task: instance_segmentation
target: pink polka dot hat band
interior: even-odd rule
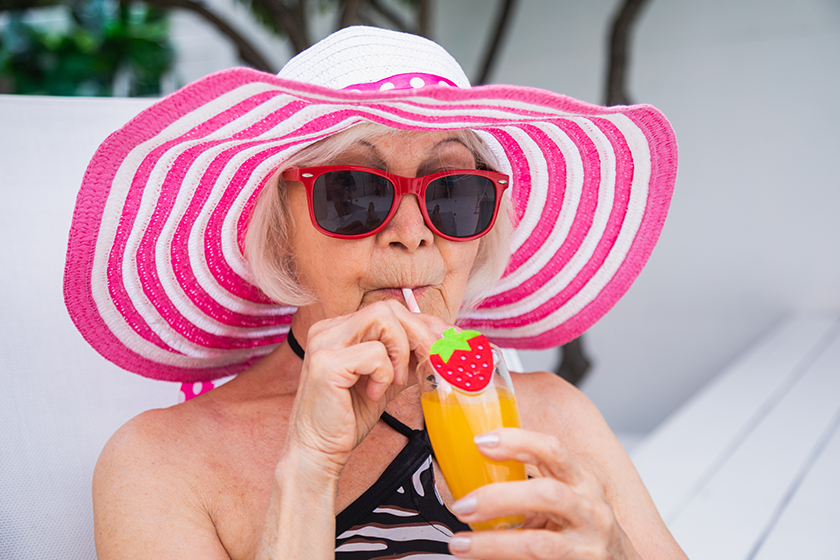
[[[303,147],[358,123],[370,121],[405,130],[474,129],[489,145],[510,178],[514,225],[510,261],[505,275],[476,309],[462,312],[459,325],[478,330],[503,347],[546,349],[577,337],[607,312],[636,279],[656,243],[668,209],[676,175],[677,151],[674,133],[664,116],[650,105],[603,108],[539,89],[500,85],[471,88],[461,68],[441,47],[421,37],[373,28],[353,27],[337,32],[291,60],[277,76],[241,68],[222,71],[188,85],[149,107],[103,142],[86,170],[71,226],[65,275],[65,300],[72,319],[87,341],[109,360],[130,371],[153,378],[185,382],[203,382],[240,372],[284,341],[294,308],[270,301],[255,285],[243,251],[244,232],[258,193],[281,163]]]

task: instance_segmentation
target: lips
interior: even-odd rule
[[[366,298],[369,301],[378,301],[390,299],[396,299],[401,303],[405,303],[405,297],[403,293],[403,287],[385,287],[381,288],[368,290]],[[411,286],[410,288],[416,300],[419,301],[427,290],[433,286],[430,285]]]
[[[404,300],[403,291],[404,287],[396,287],[398,288],[381,288],[376,290],[372,290],[373,293],[378,293],[385,294],[389,297],[401,300]],[[415,298],[420,296],[429,286],[425,285],[423,286],[417,286],[409,288],[415,294]]]

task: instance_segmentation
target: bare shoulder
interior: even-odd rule
[[[539,372],[526,374],[512,374],[524,429],[553,435],[576,456],[580,462],[601,480],[608,500],[612,505],[617,519],[644,558],[686,558],[668,531],[629,457],[595,405],[578,389],[552,373]]]
[[[561,437],[565,445],[583,451],[587,449],[591,452],[604,451],[615,444],[620,446],[597,407],[577,388],[556,375],[548,372],[535,372],[526,374],[512,374],[524,425],[528,429],[549,433]]]
[[[185,470],[189,470],[202,459],[194,454],[196,448],[203,447],[200,434],[206,428],[202,413],[191,402],[164,409],[155,409],[144,412],[129,421],[113,434],[102,451],[95,470],[95,482],[106,479],[113,473],[140,473],[151,479],[164,479],[168,477],[181,477]]]
[[[527,374],[515,375],[514,382],[524,428],[555,436],[560,439],[561,443],[592,468],[596,469],[608,493],[618,493],[624,484],[635,475],[635,470],[627,455],[595,405],[578,389],[556,375],[544,371]]]
[[[194,406],[179,405],[166,409],[147,411],[129,421],[112,436],[101,453],[94,472],[93,494],[97,555],[101,560],[132,558],[229,558],[216,535],[211,515],[206,509],[201,491],[204,474],[199,467],[205,446],[197,444],[195,435],[201,428],[201,416]]]

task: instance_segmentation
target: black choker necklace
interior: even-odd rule
[[[305,352],[296,339],[290,326],[286,340],[288,341],[289,345],[295,354],[303,360],[305,355]]]

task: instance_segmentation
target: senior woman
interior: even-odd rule
[[[512,374],[524,429],[501,429],[475,439],[487,458],[525,462],[532,476],[526,481],[488,485],[454,502],[428,444],[414,368],[450,325],[477,328],[504,347],[543,348],[574,338],[605,313],[638,274],[659,235],[673,186],[677,156],[673,133],[662,115],[650,107],[599,108],[544,91],[510,86],[471,88],[457,63],[437,45],[419,37],[358,26],[339,31],[295,58],[275,77],[244,69],[227,70],[198,81],[151,106],[100,145],[85,175],[71,230],[65,288],[67,306],[82,335],[104,356],[132,372],[206,389],[217,378],[238,374],[233,380],[180,405],[143,413],[120,429],[107,444],[96,467],[93,487],[97,554],[100,560],[131,558],[230,559],[307,558],[683,558],[624,451],[594,406],[576,389],[548,373]],[[527,515],[520,530],[470,532],[468,524],[509,515]],[[410,288],[422,313],[408,312],[402,293]]]

